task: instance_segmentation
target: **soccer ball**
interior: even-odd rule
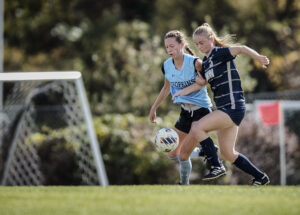
[[[176,149],[179,143],[179,137],[176,131],[172,129],[168,128],[161,128],[156,134],[154,141],[156,147],[158,151],[163,152],[170,152]]]

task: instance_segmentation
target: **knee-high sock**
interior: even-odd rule
[[[219,159],[216,148],[214,144],[212,139],[209,136],[208,138],[200,142],[200,146],[201,145],[205,155],[207,156],[207,160],[212,164],[210,165],[217,167],[221,167],[222,165]]]
[[[240,153],[239,153],[238,157],[233,163],[235,166],[247,173],[251,175],[255,178],[257,179],[261,179],[264,175],[264,173],[257,168],[247,157]]]
[[[197,147],[195,147],[195,148],[192,152],[190,156],[190,158],[198,158],[199,156],[200,149]]]
[[[192,167],[192,164],[190,159],[189,159],[185,161],[180,161],[180,184],[184,185],[188,185],[189,183],[189,179]]]

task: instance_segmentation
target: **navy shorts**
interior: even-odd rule
[[[209,108],[205,108],[201,107],[193,106],[193,108],[200,108],[196,110],[188,110],[188,108],[185,108],[181,107],[181,112],[179,117],[175,124],[175,128],[185,133],[189,133],[192,123],[199,120],[203,117],[211,112],[211,109]]]
[[[239,126],[243,119],[245,115],[246,109],[244,108],[236,109],[224,108],[220,108],[217,110],[220,110],[226,113],[237,126]]]

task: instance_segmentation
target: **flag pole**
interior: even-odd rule
[[[282,108],[283,103],[280,101],[279,100],[280,121],[279,126],[279,130],[280,148],[280,184],[283,186],[287,185],[286,184],[286,162],[285,137],[285,131],[284,127],[285,123],[285,112],[283,106]]]
[[[4,41],[3,43],[4,37],[4,18],[4,0],[0,0],[0,72],[3,72],[3,59]],[[3,83],[4,82],[0,81],[0,112],[2,112],[3,108]],[[1,146],[1,141],[0,144]]]

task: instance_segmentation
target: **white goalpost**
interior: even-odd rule
[[[64,71],[60,72],[30,72],[0,73],[0,82],[3,88],[3,106],[0,112],[0,169],[1,185],[44,185],[47,180],[46,176],[47,170],[40,157],[41,146],[42,140],[56,143],[64,142],[66,150],[71,150],[75,159],[78,176],[81,185],[95,185],[99,184],[106,187],[109,184],[93,124],[92,118],[81,75],[81,73],[76,71]]]

